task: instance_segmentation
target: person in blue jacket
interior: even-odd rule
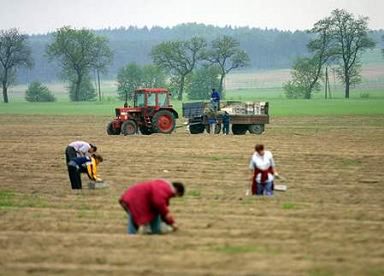
[[[230,117],[228,112],[226,111],[225,111],[222,118],[223,128],[223,134],[228,135],[229,133]]]
[[[220,93],[214,88],[212,89],[211,98],[211,102],[214,107],[216,111],[220,110]]]

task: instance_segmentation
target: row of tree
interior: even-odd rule
[[[356,17],[352,14],[344,10],[337,9],[332,11],[331,15],[315,23],[313,27],[310,31],[314,36],[306,46],[311,54],[310,56],[298,58],[294,64],[292,70],[292,80],[288,81],[284,86],[288,98],[311,98],[312,94],[320,89],[320,82],[324,77],[324,67],[332,66],[335,70],[339,79],[345,86],[345,98],[349,98],[350,92],[350,87],[361,81],[361,54],[368,49],[375,48],[375,41],[369,36],[368,21],[367,17]]]
[[[239,42],[232,37],[224,36],[215,39],[209,44],[204,38],[194,37],[188,40],[165,41],[152,48],[151,55],[154,65],[146,65],[142,67],[135,64],[130,64],[121,68],[118,74],[118,91],[120,96],[132,91],[137,87],[166,86],[166,79],[170,79],[169,87],[177,94],[177,99],[182,100],[185,90],[191,83],[193,73],[197,69],[206,70],[214,81],[219,78],[218,88],[222,91],[224,78],[232,70],[249,65],[249,57],[239,46]],[[52,42],[46,47],[46,54],[50,61],[54,61],[61,66],[61,78],[69,82],[69,93],[71,101],[80,101],[93,99],[96,94],[91,82],[91,72],[95,72],[97,76],[98,95],[101,100],[100,81],[100,73],[105,73],[112,60],[113,54],[105,37],[100,36],[89,30],[84,29],[78,30],[68,27],[62,27],[52,35]],[[25,37],[15,29],[0,32],[0,50],[1,74],[4,102],[8,103],[8,87],[15,79],[16,67],[31,67],[33,63],[31,57],[31,52]],[[192,90],[192,98],[200,92]]]

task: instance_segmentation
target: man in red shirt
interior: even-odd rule
[[[177,231],[177,227],[173,218],[168,209],[170,199],[174,197],[182,197],[184,194],[184,185],[180,182],[170,182],[164,179],[155,179],[136,184],[128,188],[122,195],[119,200],[119,202],[128,215],[128,234],[158,234],[162,233],[161,228],[161,223],[162,221],[171,227],[173,231]]]

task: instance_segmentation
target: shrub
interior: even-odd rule
[[[25,99],[30,102],[52,102],[56,100],[55,96],[52,94],[48,88],[37,81],[31,83],[26,91]]]
[[[87,101],[94,100],[96,96],[96,91],[92,84],[88,76],[87,78],[83,79],[81,83],[79,88],[78,99],[76,99],[76,85],[74,81],[72,81],[69,87],[69,92],[70,100],[73,101],[77,101],[75,100],[82,101]]]

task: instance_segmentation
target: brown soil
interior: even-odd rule
[[[105,127],[108,118],[90,117],[4,116],[0,117],[0,275],[47,274],[87,275],[94,274],[159,275],[379,275],[384,273],[384,170],[384,117],[307,117],[274,119],[264,135],[226,136],[189,135],[182,128],[170,135],[128,136],[106,136]],[[126,216],[117,203],[118,196],[131,184],[152,177],[165,177],[184,181],[188,189],[185,198],[171,201],[171,208],[180,226],[180,232],[164,236],[127,236],[126,231]],[[67,177],[63,154],[66,144],[77,139],[95,142],[106,159],[100,168],[100,175],[110,183],[109,189],[72,191]],[[287,178],[288,191],[277,193],[271,198],[244,197],[248,177],[247,164],[256,142],[263,143],[273,152],[281,174]]]

